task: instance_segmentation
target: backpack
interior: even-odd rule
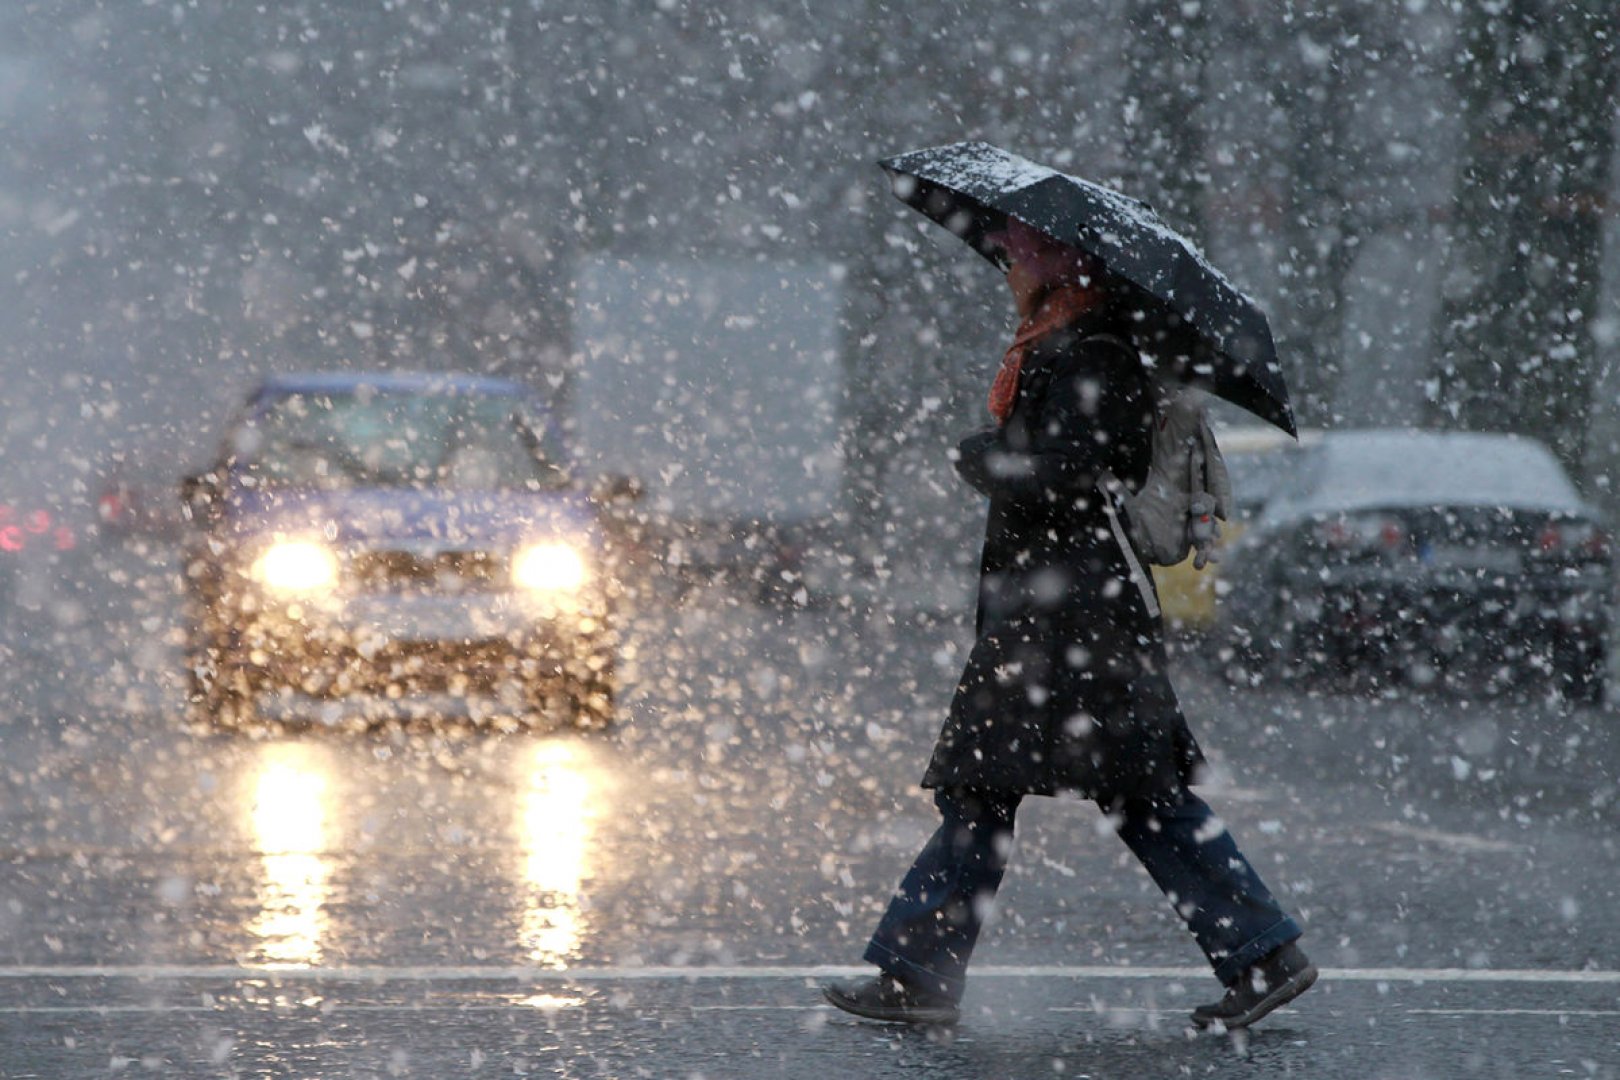
[[[1192,387],[1158,385],[1150,468],[1146,480],[1136,493],[1123,496],[1131,539],[1143,559],[1153,565],[1170,566],[1182,562],[1191,550],[1195,552],[1195,568],[1202,569],[1216,558],[1213,547],[1220,534],[1217,520],[1226,521],[1231,503],[1231,482],[1208,420],[1206,394]]]

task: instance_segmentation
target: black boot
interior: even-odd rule
[[[1229,1030],[1245,1028],[1306,991],[1317,980],[1317,969],[1299,947],[1291,942],[1274,951],[1244,971],[1218,1003],[1197,1007],[1192,1014],[1193,1023],[1202,1028],[1218,1024]]]
[[[918,990],[887,974],[851,983],[823,986],[823,994],[827,1001],[842,1010],[867,1019],[891,1022],[946,1026],[955,1024],[960,1014],[956,1001],[944,995]]]

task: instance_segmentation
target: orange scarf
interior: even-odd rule
[[[1047,334],[1070,324],[1095,305],[1099,297],[1098,291],[1076,283],[1070,283],[1053,288],[1020,324],[1014,340],[1004,355],[990,391],[988,402],[989,411],[998,423],[1005,423],[1013,410],[1017,397],[1021,369],[1032,344]]]

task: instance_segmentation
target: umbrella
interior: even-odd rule
[[[1005,228],[1008,216],[1016,218],[1063,243],[1079,247],[1101,260],[1115,283],[1125,283],[1128,302],[1139,321],[1135,335],[1145,359],[1176,379],[1196,384],[1294,435],[1295,423],[1267,318],[1257,305],[1208,262],[1191,242],[1167,226],[1147,204],[1103,186],[1052,169],[982,142],[963,142],[906,153],[880,162],[899,198],[960,237],[1005,271],[1006,253],[987,238]]]

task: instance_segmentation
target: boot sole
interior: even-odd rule
[[[942,1026],[954,1025],[959,1017],[959,1009],[952,1006],[931,1006],[892,1007],[870,1006],[839,994],[833,988],[823,988],[823,996],[829,1003],[843,1011],[866,1019],[884,1022]]]
[[[1270,1013],[1293,1000],[1308,990],[1318,979],[1318,969],[1313,965],[1305,968],[1245,1012],[1231,1018],[1209,1017],[1194,1013],[1192,1019],[1196,1026],[1206,1029],[1219,1024],[1229,1031],[1242,1029],[1252,1025]]]

